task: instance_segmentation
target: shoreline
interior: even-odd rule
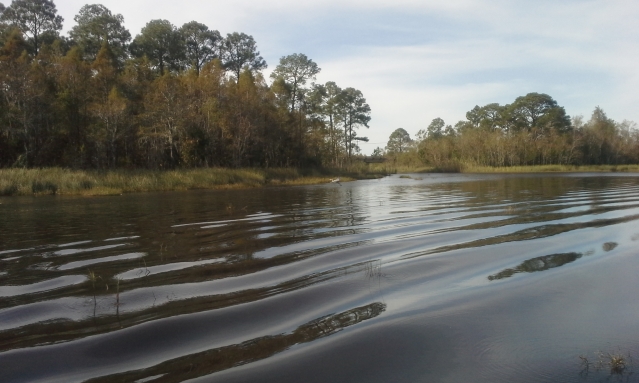
[[[470,166],[461,173],[605,173],[628,172],[639,172],[639,165],[553,165],[535,165],[533,166],[524,166],[502,167],[495,168],[479,166]]]
[[[273,168],[269,169],[253,168],[230,169],[226,168],[205,168],[170,170],[75,170],[60,168],[48,168],[32,169],[14,168],[0,169],[0,197],[15,196],[48,195],[102,196],[161,191],[180,191],[202,189],[210,190],[221,189],[243,189],[272,186],[289,186],[316,185],[330,182],[331,178],[340,177],[343,182],[363,179],[381,178],[392,173],[404,174],[409,173],[444,173],[489,174],[562,173],[594,173],[639,172],[639,165],[607,165],[585,166],[551,165],[536,165],[493,168],[480,166],[466,166],[456,171],[447,171],[431,167],[406,167],[390,168],[386,166],[376,166],[372,167],[356,166],[346,169],[317,169]]]
[[[110,170],[106,171],[90,170],[75,170],[59,168],[24,169],[20,168],[0,169],[0,196],[59,195],[94,196],[104,196],[157,191],[180,191],[200,189],[243,189],[270,186],[286,186],[309,185],[328,183],[332,178],[339,177],[344,182],[360,179],[380,178],[385,175],[380,172],[367,172],[360,169],[349,169],[341,171],[333,169],[299,169],[291,168],[249,169],[207,168],[172,170]]]
[[[496,167],[456,164],[454,166],[441,168],[442,167],[412,167],[398,166],[394,169],[398,174],[419,173],[447,173],[451,174],[455,173],[466,174],[515,174],[538,173],[616,173],[639,172],[639,165],[536,165],[526,166]]]

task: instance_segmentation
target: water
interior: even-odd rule
[[[638,381],[630,356],[639,359],[639,174],[624,175],[505,176],[501,175],[417,175],[321,186],[140,194],[98,198],[52,197],[0,198],[0,382],[431,382],[529,382]],[[626,370],[614,372],[599,362],[601,352],[626,356]],[[591,363],[587,370],[579,356]]]

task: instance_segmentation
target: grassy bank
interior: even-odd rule
[[[639,165],[586,165],[582,166],[572,165],[544,165],[524,166],[498,167],[482,166],[476,165],[453,162],[439,166],[407,167],[398,166],[396,170],[397,173],[541,173],[564,172],[584,173],[593,172],[639,172]]]
[[[89,171],[55,168],[33,169],[0,169],[0,196],[57,194],[66,195],[118,195],[123,193],[199,189],[247,188],[271,185],[300,185],[319,184],[329,182],[330,178],[339,176],[343,182],[357,179],[381,177],[384,173],[372,171],[358,167],[342,170],[312,170],[284,168],[272,169],[226,169],[222,168],[190,169],[167,171],[135,170]]]
[[[502,167],[468,166],[463,167],[462,172],[467,173],[533,173],[556,172],[639,172],[639,165],[587,165],[583,166],[569,165],[538,165],[534,166],[524,166]]]

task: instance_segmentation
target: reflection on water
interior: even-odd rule
[[[331,335],[345,328],[375,317],[384,312],[387,305],[377,302],[366,306],[355,308],[342,313],[330,315],[316,319],[299,327],[289,334],[271,335],[245,341],[239,344],[204,351],[163,362],[150,368],[113,375],[109,375],[89,380],[91,382],[137,381],[145,378],[162,376],[162,382],[180,382],[255,361],[267,358],[283,351],[294,345],[311,342],[317,339]]]
[[[572,253],[554,254],[530,259],[525,261],[515,268],[506,269],[494,275],[489,276],[488,279],[492,280],[508,278],[517,273],[527,272],[528,273],[547,270],[551,268],[559,267],[569,263],[573,262],[582,257],[582,253]]]
[[[425,175],[329,185],[232,191],[198,191],[97,198],[44,197],[0,199],[0,382],[137,381],[383,381],[572,382],[580,379],[574,365],[578,354],[611,345],[639,349],[639,338],[634,337],[639,309],[636,242],[639,237],[639,176],[592,176]]]

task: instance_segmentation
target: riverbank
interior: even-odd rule
[[[0,196],[39,195],[76,195],[93,196],[156,191],[169,191],[199,189],[235,189],[261,187],[272,185],[309,185],[326,183],[337,176],[344,182],[360,179],[380,178],[391,173],[538,173],[561,172],[639,172],[639,165],[609,165],[587,166],[553,165],[501,167],[467,166],[447,169],[428,167],[413,168],[409,167],[390,168],[383,165],[376,166],[354,166],[347,169],[306,169],[284,168],[260,169],[236,169],[216,168],[184,169],[167,171],[151,170],[111,170],[107,171],[87,170],[74,170],[59,168],[25,169],[20,168],[0,169]]]
[[[453,163],[447,166],[434,167],[423,166],[425,167],[413,167],[397,166],[393,172],[400,173],[550,173],[554,172],[575,173],[595,173],[600,172],[604,173],[611,172],[639,172],[639,165],[587,165],[583,166],[571,165],[545,165],[523,166],[501,167],[493,167]]]
[[[74,170],[58,168],[28,169],[0,169],[0,196],[31,195],[45,195],[49,194],[94,196],[99,195],[117,195],[126,193],[199,189],[224,189],[261,187],[271,185],[306,185],[328,183],[331,178],[338,177],[344,182],[357,179],[376,178],[384,176],[386,170],[368,171],[361,167],[353,167],[345,170],[329,170],[283,168],[267,169],[236,169],[216,168],[186,169],[166,171],[140,170],[114,170],[106,171],[84,170]]]
[[[580,173],[607,172],[639,172],[639,165],[587,165],[583,166],[571,165],[536,165],[534,166],[493,167],[477,166],[469,166],[463,169],[462,173],[541,173],[564,172]]]

